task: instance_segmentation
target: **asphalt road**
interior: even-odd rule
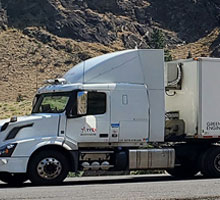
[[[109,199],[118,200],[144,200],[148,199],[165,200],[171,199],[180,200],[184,199],[189,200],[193,199],[206,200],[213,200],[220,199],[220,179],[205,179],[201,177],[197,177],[189,180],[178,180],[166,175],[153,175],[148,176],[144,175],[145,176],[114,176],[94,177],[72,178],[68,178],[61,186],[34,186],[27,182],[23,186],[18,188],[12,187],[8,187],[7,185],[0,182],[0,200],[5,199],[9,200],[14,199],[21,200],[25,199],[38,200],[67,200],[71,199],[82,200],[111,200]]]

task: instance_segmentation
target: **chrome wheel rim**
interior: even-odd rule
[[[218,154],[215,159],[214,161],[214,165],[216,169],[216,170],[220,172],[220,154]]]
[[[48,158],[46,158],[40,161],[37,167],[37,171],[39,176],[45,179],[49,180],[57,178],[61,173],[62,169],[62,165],[61,165],[60,161],[57,160],[57,159],[50,157]]]

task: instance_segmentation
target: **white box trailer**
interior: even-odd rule
[[[166,63],[166,83],[167,88],[166,92],[167,94],[165,98],[166,110],[167,112],[174,111],[179,111],[179,118],[185,122],[185,133],[187,137],[202,138],[220,138],[220,108],[219,104],[220,98],[220,58],[199,58],[184,60],[179,60],[171,62]],[[170,83],[177,78],[179,72],[179,82],[171,86]],[[180,70],[178,71],[178,66]]]

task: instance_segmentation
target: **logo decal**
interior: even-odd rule
[[[89,136],[93,135],[96,135],[97,129],[96,128],[86,127],[85,126],[81,128],[81,132],[82,130],[81,135],[91,135]]]

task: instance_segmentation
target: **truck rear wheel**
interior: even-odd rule
[[[10,185],[13,185],[18,186],[22,184],[26,181],[28,180],[28,178],[26,174],[20,173],[15,173],[13,174],[5,172],[1,172],[3,173],[0,173],[0,180]]]
[[[69,171],[69,164],[66,157],[61,153],[57,151],[49,150],[45,151],[42,151],[38,153],[32,158],[31,159],[28,166],[28,175],[32,183],[42,185],[47,185],[58,184],[62,182],[66,177]]]
[[[207,150],[203,156],[201,162],[201,172],[206,176],[210,177],[219,178],[220,176],[220,147],[215,146]]]

